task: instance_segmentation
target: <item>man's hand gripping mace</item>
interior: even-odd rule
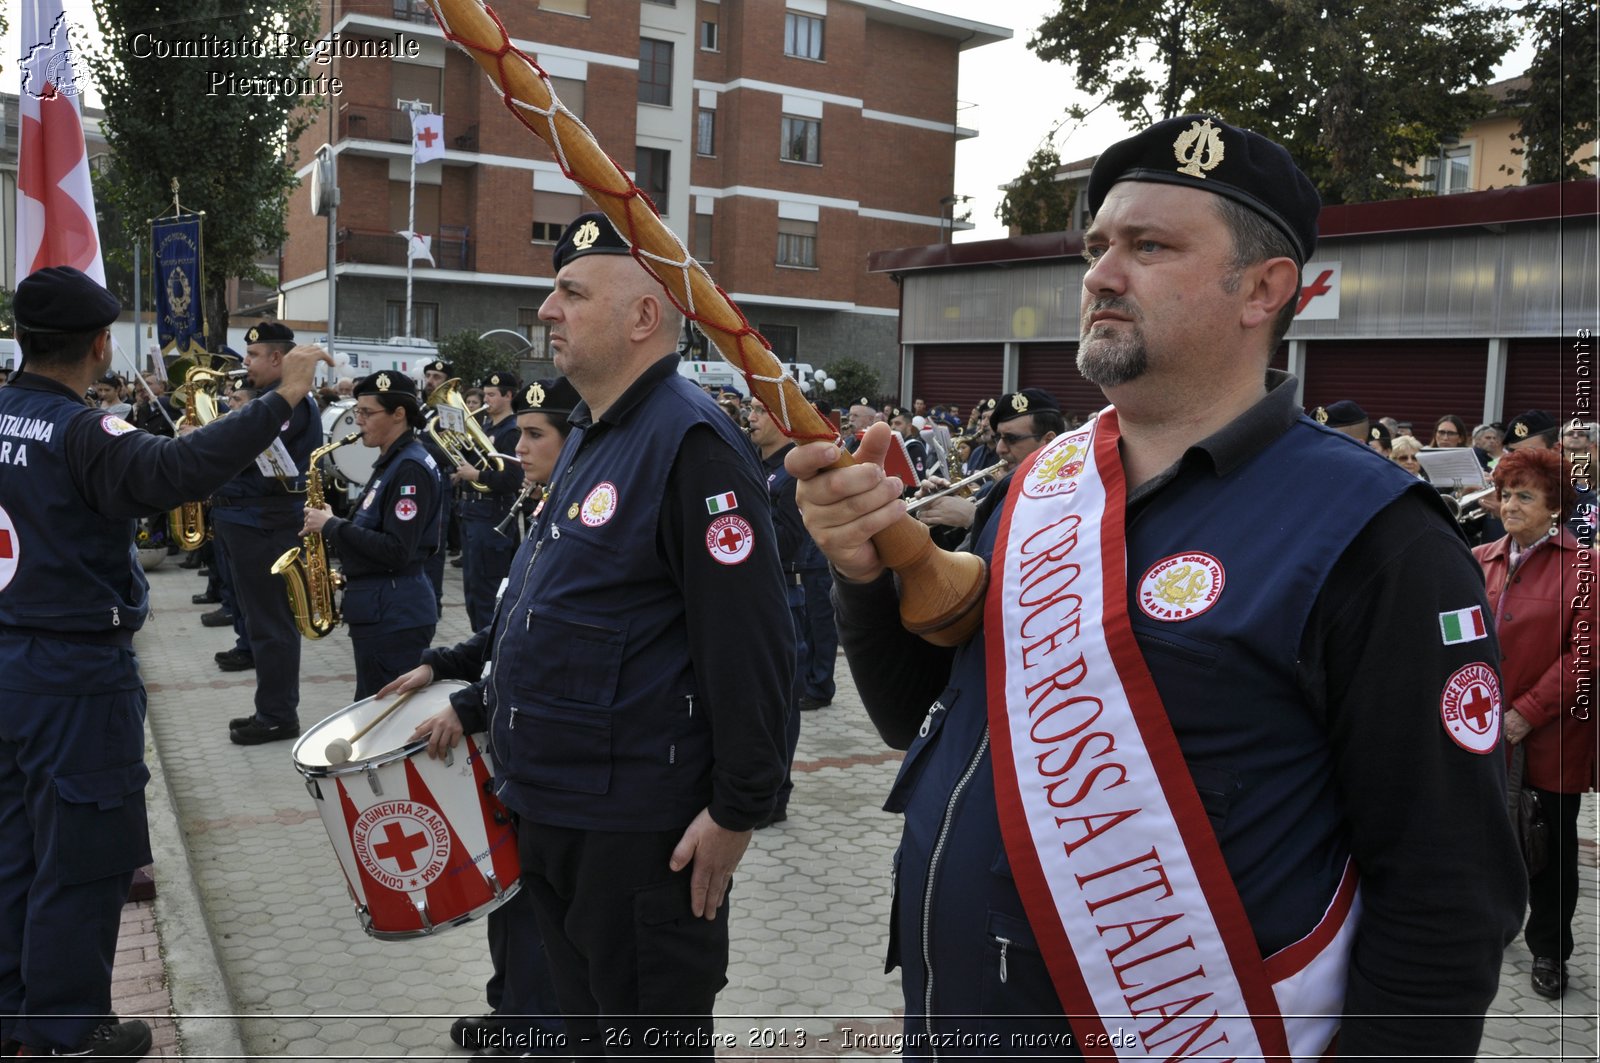
[[[558,101],[542,68],[512,44],[498,16],[480,0],[427,0],[446,37],[467,52],[486,72],[513,116],[548,144],[564,174],[584,188],[632,247],[635,259],[660,283],[675,306],[698,325],[728,362],[738,368],[787,436],[800,442],[833,441],[838,437],[830,424],[814,409],[774,355],[731,300],[658,217],[648,198],[601,148],[587,128]],[[941,551],[933,545],[927,528],[908,514],[872,539],[880,557],[900,577],[900,616],[906,629],[937,645],[950,646],[964,642],[979,625],[988,571],[979,556]],[[842,449],[833,469],[854,464],[854,459]]]

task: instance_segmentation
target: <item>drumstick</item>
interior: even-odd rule
[[[733,302],[660,219],[646,195],[604,151],[587,128],[555,97],[544,69],[514,45],[498,16],[481,0],[427,0],[448,41],[464,49],[490,78],[512,116],[551,147],[563,174],[584,189],[631,247],[634,259],[661,285],[672,304],[697,324],[723,357],[743,374],[753,395],[760,398],[784,434],[800,442],[836,440],[838,431],[812,407],[766,343]],[[883,562],[900,576],[900,610],[904,627],[939,646],[955,646],[966,640],[981,622],[987,567],[977,554],[952,554],[934,548],[927,527],[908,515],[872,538]],[[834,469],[854,464],[854,459],[840,446]]]
[[[348,739],[341,738],[331,741],[325,749],[325,757],[330,765],[338,765],[348,762],[353,755],[355,743],[393,713],[421,688],[413,688],[400,695],[395,701],[357,731]]]

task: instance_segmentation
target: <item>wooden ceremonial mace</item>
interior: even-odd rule
[[[601,148],[587,128],[558,101],[542,68],[514,46],[496,13],[480,0],[427,0],[447,39],[461,47],[485,70],[512,114],[550,147],[564,175],[581,185],[631,246],[633,257],[662,285],[673,304],[703,330],[726,360],[737,368],[787,436],[800,442],[835,441],[838,434],[807,400],[764,341],[729,298],[660,219],[648,198]],[[987,571],[981,557],[938,550],[925,526],[908,515],[872,539],[881,559],[900,577],[900,615],[906,629],[939,646],[955,646],[966,640],[980,624]],[[856,463],[842,448],[833,469]]]

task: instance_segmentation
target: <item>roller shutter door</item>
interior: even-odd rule
[[[1481,341],[1378,340],[1361,342],[1313,342],[1308,345],[1304,393],[1305,408],[1310,411],[1343,399],[1355,400],[1373,419],[1385,416],[1411,422],[1418,437],[1428,442],[1433,424],[1446,413],[1461,416],[1470,427],[1478,422],[1483,406],[1488,344]]]
[[[912,398],[923,398],[930,409],[937,405],[958,404],[965,414],[982,398],[1000,395],[1003,369],[1003,348],[998,345],[959,345],[955,346],[921,346],[913,349]]]
[[[1579,414],[1579,379],[1576,373],[1578,359],[1563,351],[1560,341],[1537,339],[1510,340],[1508,350],[1503,408],[1499,419],[1504,423],[1531,409],[1542,409],[1555,414],[1558,421],[1564,422]],[[1595,408],[1594,380],[1592,375],[1585,378],[1588,420],[1594,420],[1593,412]],[[1592,355],[1588,365],[1593,368]]]
[[[1100,388],[1084,379],[1076,367],[1077,344],[1036,344],[1024,346],[1020,352],[1018,372],[1019,388],[1040,388],[1052,396],[1064,412],[1070,415],[1068,423],[1075,426],[1108,404]]]

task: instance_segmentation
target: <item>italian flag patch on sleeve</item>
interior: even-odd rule
[[[715,515],[736,509],[738,505],[734,492],[728,492],[710,497],[705,500],[709,514]]]
[[[1487,634],[1481,607],[1475,606],[1467,609],[1439,614],[1440,627],[1444,645],[1450,645],[1474,641],[1485,638]]]

